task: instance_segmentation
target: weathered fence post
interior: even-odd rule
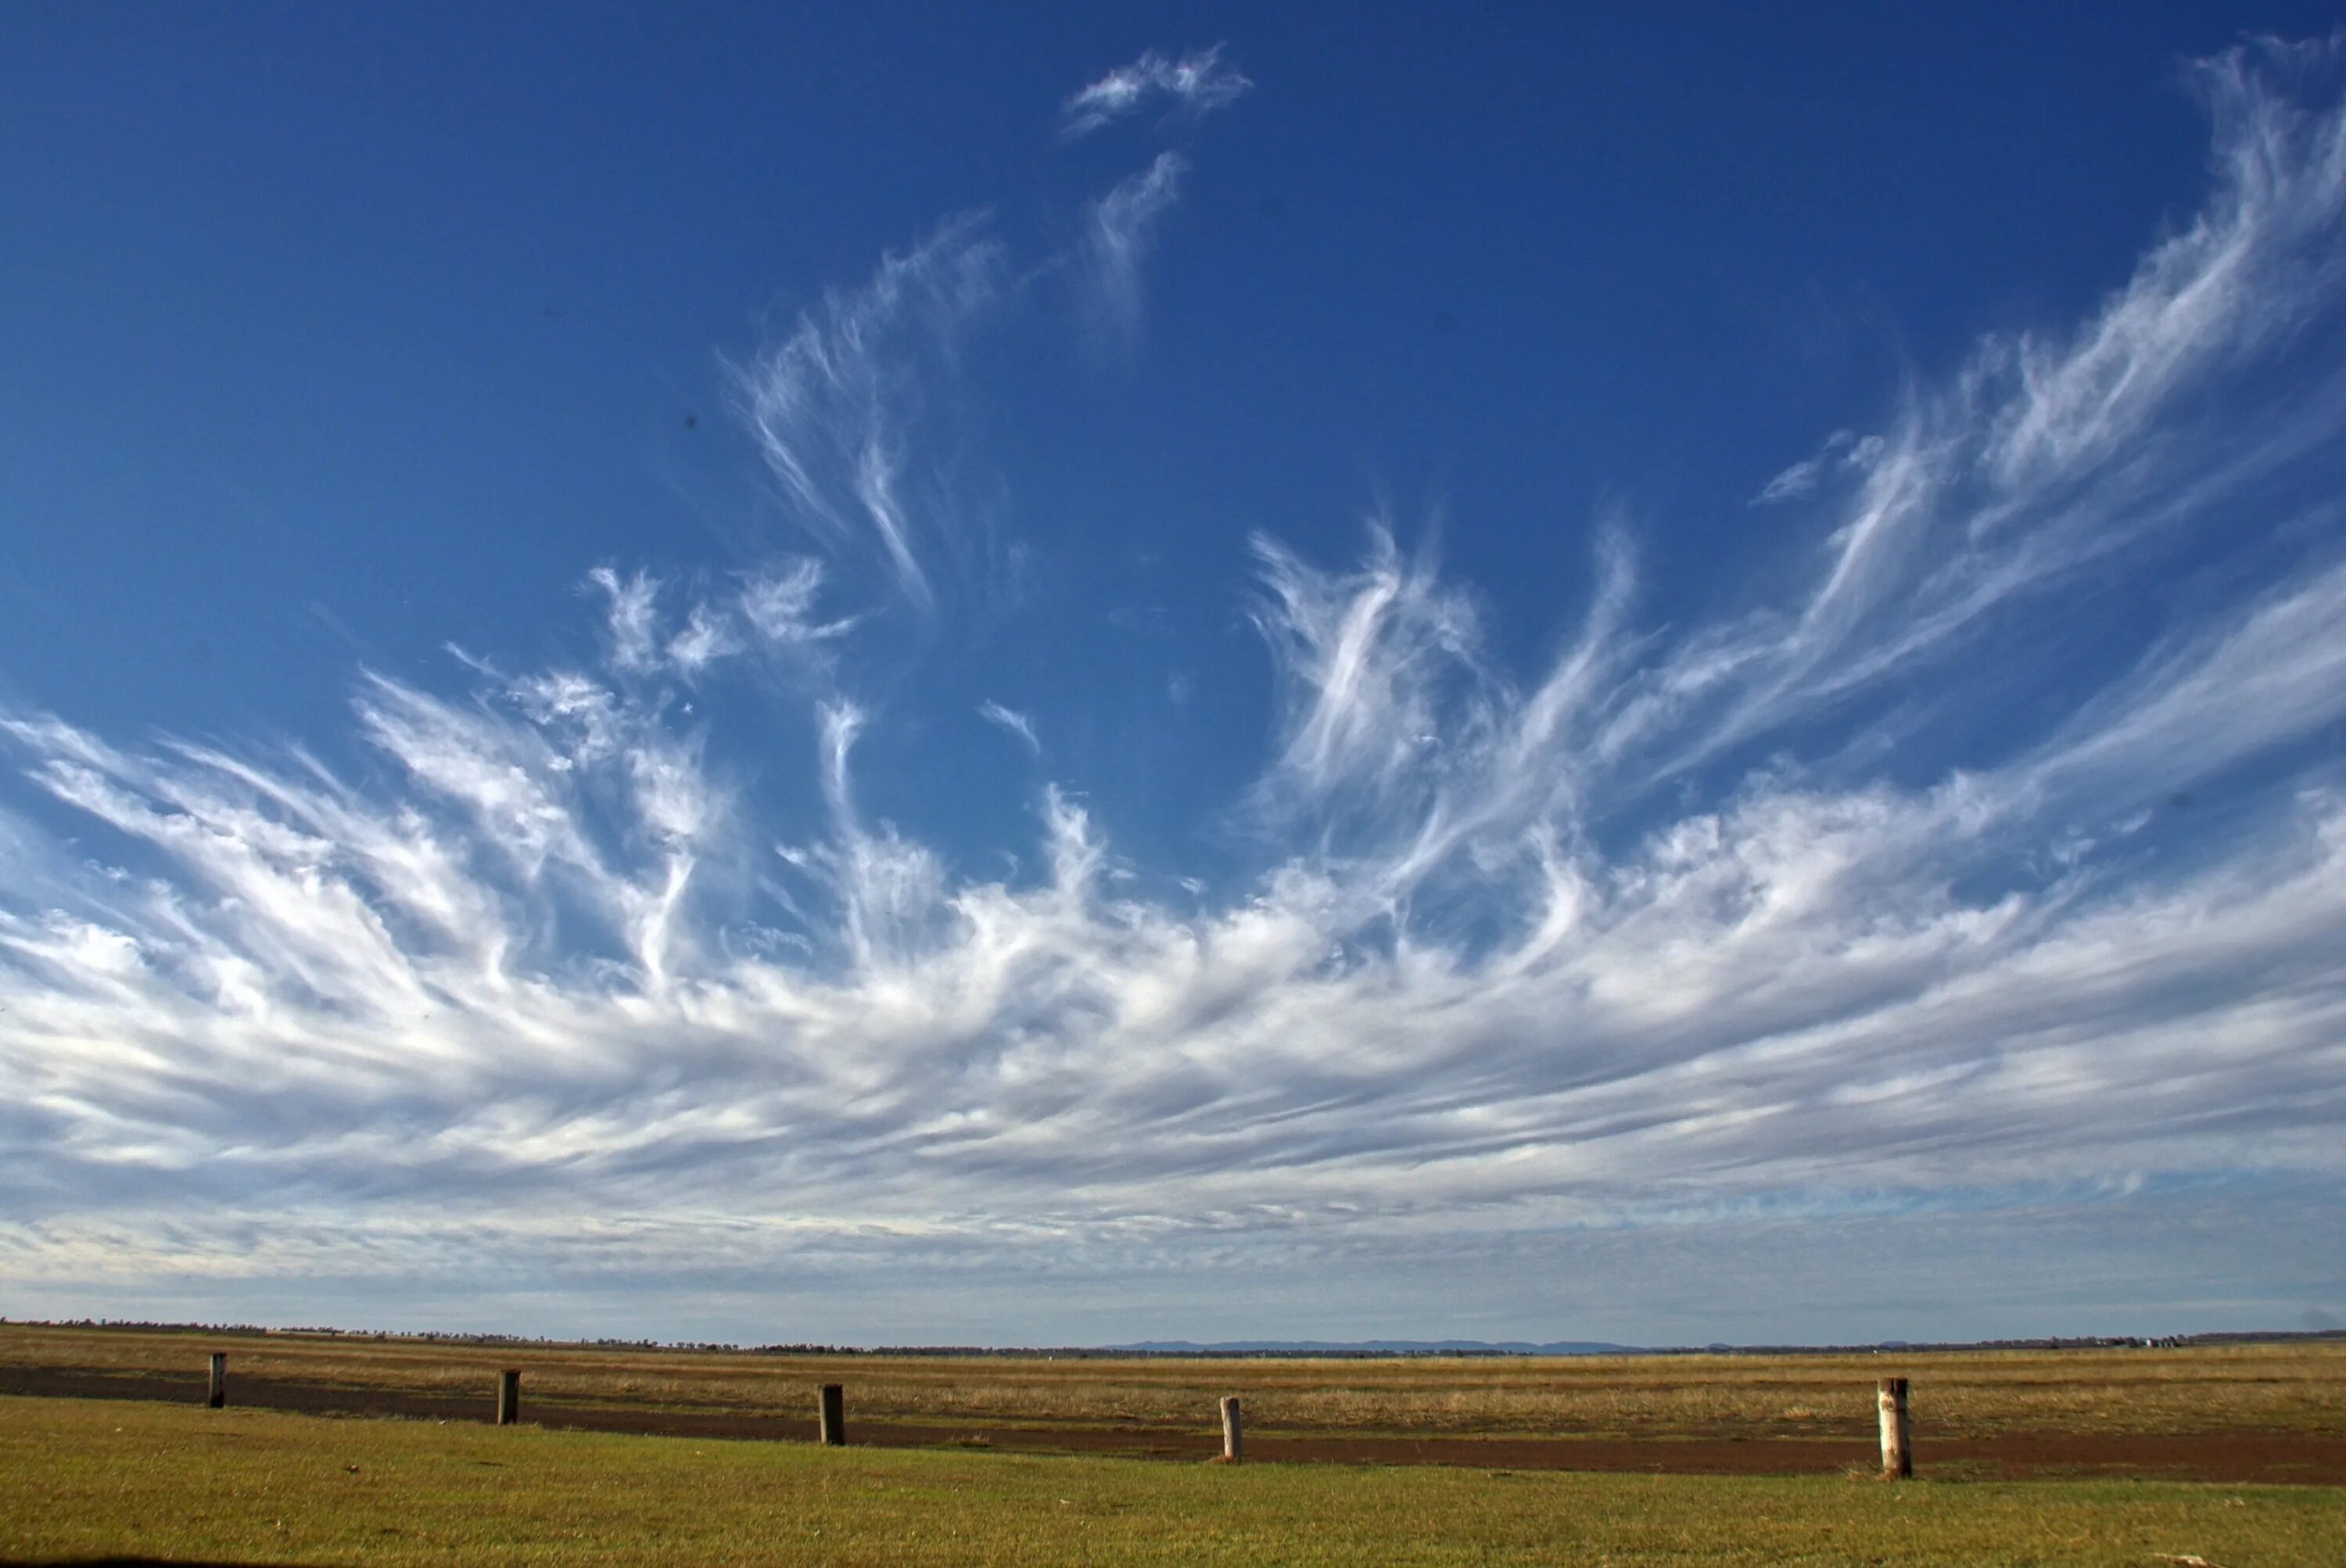
[[[223,1409],[226,1401],[226,1368],[227,1357],[224,1352],[214,1352],[209,1355],[209,1369],[208,1400],[208,1408]]]
[[[1220,1398],[1219,1403],[1223,1444],[1222,1461],[1229,1463],[1240,1462],[1242,1458],[1242,1429],[1240,1399],[1235,1395]]]
[[[498,1381],[495,1412],[495,1424],[502,1426],[517,1424],[520,1390],[520,1370],[508,1369],[501,1371]]]
[[[822,1384],[820,1392],[820,1442],[825,1446],[844,1446],[843,1386],[836,1383]]]
[[[1908,1379],[1902,1377],[1882,1379],[1879,1383],[1878,1402],[1883,1480],[1909,1479],[1913,1475],[1908,1404]]]

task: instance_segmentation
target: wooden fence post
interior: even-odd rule
[[[227,1357],[224,1352],[212,1352],[209,1357],[208,1407],[213,1409],[224,1408],[226,1400],[226,1368]]]
[[[1881,1379],[1877,1396],[1883,1480],[1910,1479],[1913,1473],[1908,1407],[1908,1379],[1900,1377]]]
[[[825,1446],[844,1446],[843,1386],[836,1383],[822,1384],[820,1392],[820,1442]]]
[[[1223,1461],[1229,1463],[1240,1462],[1242,1458],[1242,1429],[1240,1399],[1236,1396],[1225,1396],[1219,1401],[1223,1444]]]
[[[498,1379],[495,1424],[505,1426],[517,1424],[520,1390],[520,1370],[508,1369],[502,1371]]]

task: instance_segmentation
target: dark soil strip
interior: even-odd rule
[[[1246,1437],[1250,1458],[1276,1461],[1461,1466],[1494,1470],[1755,1475],[1870,1471],[1879,1460],[1870,1441],[1809,1438],[1549,1438],[1289,1433],[1251,1426]],[[1918,1474],[1943,1479],[2015,1479],[2058,1476],[2134,1477],[2233,1483],[2285,1482],[2346,1485],[2346,1437],[2314,1433],[2236,1431],[2199,1434],[2030,1433],[1936,1439],[1917,1433]],[[961,1448],[1024,1452],[1086,1453],[1203,1462],[1219,1453],[1218,1433],[1148,1428],[994,1426],[974,1421],[948,1425],[857,1420],[851,1403],[847,1435],[853,1443],[882,1447]],[[525,1385],[521,1411],[526,1422],[549,1428],[656,1435],[811,1442],[817,1434],[813,1416],[579,1402],[534,1397]],[[486,1422],[494,1412],[493,1389],[486,1384],[476,1393],[351,1387],[232,1374],[228,1390],[233,1405],[307,1413]],[[0,1395],[202,1402],[203,1377],[0,1366]]]

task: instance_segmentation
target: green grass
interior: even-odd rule
[[[25,1561],[121,1553],[248,1563],[1082,1563],[2140,1564],[2195,1556],[2227,1568],[2346,1563],[2346,1491],[2074,1481],[1886,1484],[1868,1480],[1650,1477],[1252,1464],[1239,1467],[638,1438],[408,1421],[334,1420],[135,1402],[0,1400],[0,1559]]]

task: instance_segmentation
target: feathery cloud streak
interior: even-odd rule
[[[1129,345],[1139,337],[1142,313],[1141,271],[1157,224],[1178,198],[1179,181],[1188,166],[1175,153],[1164,152],[1147,168],[1127,178],[1086,209],[1080,258],[1100,336]]]
[[[981,717],[1019,738],[1035,756],[1041,755],[1041,745],[1031,718],[994,700],[988,700],[980,705],[978,711]]]
[[[1216,900],[1175,903],[1137,893],[1103,827],[1060,788],[1037,799],[1038,875],[988,881],[856,802],[854,747],[876,718],[837,669],[816,696],[820,818],[755,820],[721,735],[684,728],[678,694],[768,652],[849,644],[811,562],[712,591],[598,571],[608,610],[602,658],[440,694],[370,675],[354,699],[360,731],[396,781],[362,785],[311,759],[166,741],[135,752],[45,715],[0,720],[26,780],[102,834],[73,845],[27,809],[0,815],[13,874],[0,895],[0,1247],[21,1278],[150,1272],[457,1269],[477,1219],[651,1271],[690,1251],[760,1259],[1368,1245],[1401,1249],[1443,1228],[1700,1224],[1758,1204],[1828,1216],[1879,1201],[1984,1205],[2250,1171],[2335,1177],[2346,1095],[2346,780],[2305,742],[2346,715],[2346,563],[2336,554],[2346,147],[2334,46],[2239,51],[2203,66],[2219,154],[2211,200],[2073,333],[1993,339],[1876,437],[1837,437],[1808,478],[1769,487],[1820,539],[1800,591],[1704,626],[1641,626],[1631,545],[1607,535],[1593,596],[1546,668],[1523,679],[1494,655],[1475,596],[1378,531],[1360,562],[1331,567],[1262,538],[1255,617],[1275,656],[1280,716],[1249,807],[1270,845],[1258,877]],[[994,297],[994,251],[964,222],[825,305],[742,378],[751,426],[784,489],[817,524],[872,547],[903,593],[927,599],[937,536],[905,502],[906,443],[956,328]],[[2128,666],[1921,778],[1903,776],[1836,718],[1887,714],[1891,735],[1926,732],[1939,714],[1906,694],[2029,655],[2079,584],[2161,572],[2185,543],[2228,551],[2223,600],[2146,638]],[[2174,794],[2230,781],[2221,830],[2172,823]]]
[[[1229,106],[1253,86],[1248,77],[1222,62],[1220,44],[1174,60],[1150,50],[1130,64],[1111,71],[1072,96],[1063,107],[1064,133],[1070,138],[1078,138],[1156,103],[1168,100],[1175,112],[1198,117]]]
[[[923,556],[964,545],[955,487],[933,461],[939,399],[949,397],[956,377],[957,345],[967,330],[1002,298],[1004,253],[982,214],[952,219],[914,249],[885,257],[872,278],[859,290],[834,292],[801,318],[790,335],[734,372],[741,411],[795,514],[834,549],[874,547],[904,597],[923,609],[934,607],[935,588]]]

